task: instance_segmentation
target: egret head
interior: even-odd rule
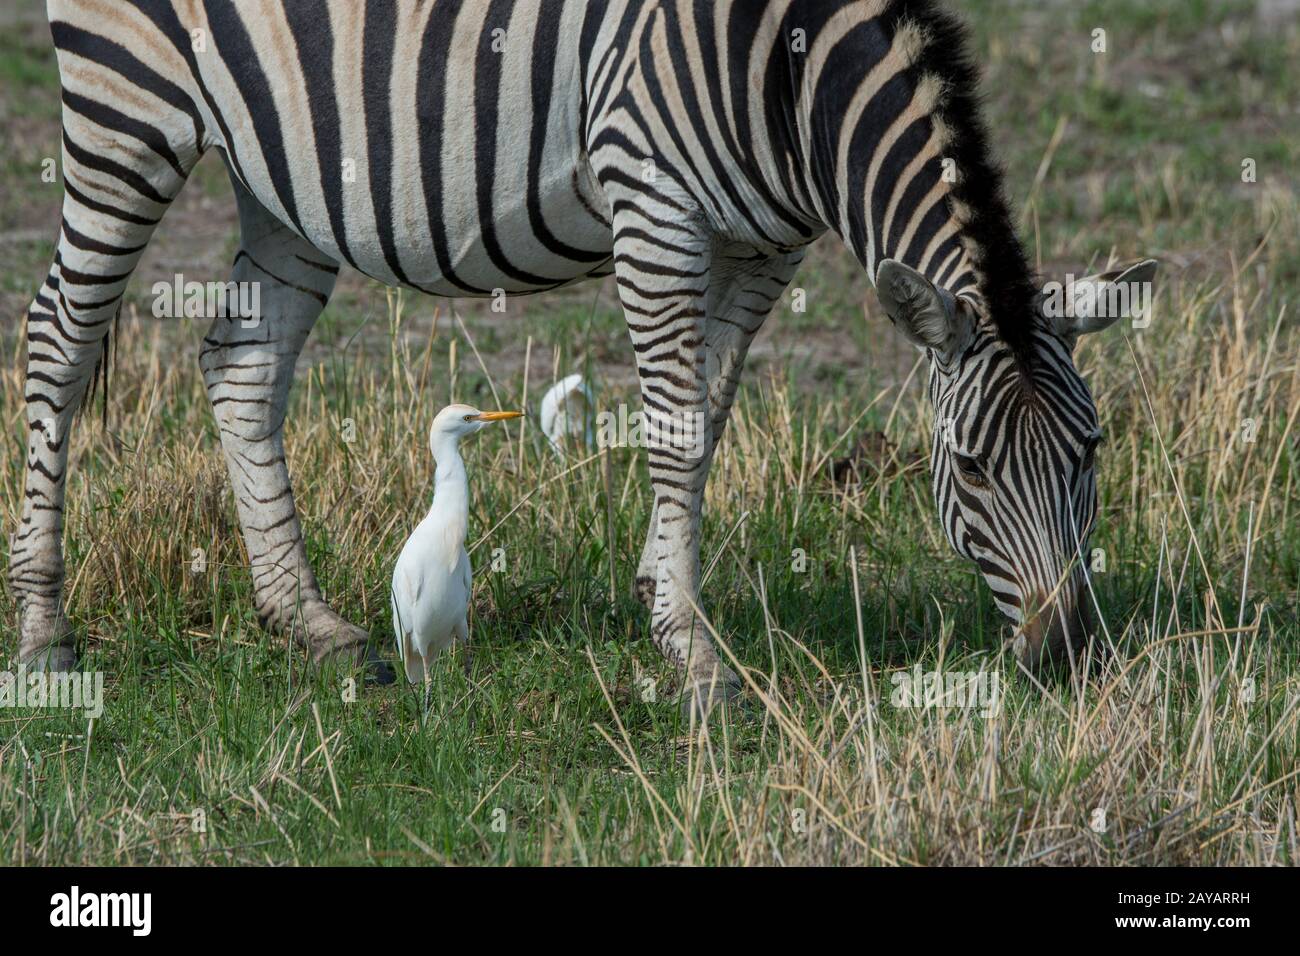
[[[934,494],[947,539],[957,552],[977,564],[998,605],[1017,627],[1012,648],[1022,663],[1034,670],[1058,669],[1080,655],[1094,633],[1093,598],[1088,589],[1088,544],[1097,510],[1094,455],[1102,436],[1095,403],[1072,358],[1078,336],[1112,325],[1124,312],[1069,308],[1061,315],[1042,298],[1033,300],[1018,351],[1009,345],[978,299],[951,295],[902,263],[885,260],[877,272],[877,292],[887,314],[904,335],[925,351],[929,362],[929,392],[935,415],[931,463]],[[1148,283],[1156,265],[1149,260],[1123,273],[1089,278],[1093,284]]]
[[[491,423],[522,417],[523,412],[511,411],[484,412],[471,406],[460,404],[453,404],[441,410],[435,418],[430,430],[430,446],[436,456],[440,445],[449,439],[454,443],[477,432]]]

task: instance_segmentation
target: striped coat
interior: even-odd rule
[[[1095,410],[1069,356],[1082,320],[1048,321],[1014,232],[975,100],[975,81],[956,22],[923,0],[48,0],[63,87],[65,204],[55,261],[28,314],[28,493],[11,557],[10,577],[22,604],[22,656],[58,668],[72,665],[72,629],[61,608],[63,499],[70,420],[98,361],[130,275],[158,222],[202,153],[216,148],[228,164],[242,224],[233,280],[259,284],[260,316],[214,315],[200,358],[233,483],[262,618],[306,643],[316,658],[362,656],[367,632],[337,616],[322,599],[304,550],[281,438],[295,359],[344,264],[386,282],[442,296],[537,293],[591,276],[616,275],[652,432],[649,456],[655,503],[635,590],[651,608],[651,638],[687,675],[687,703],[698,708],[737,685],[697,622],[700,503],[713,451],[726,423],[750,340],[786,290],[809,243],[829,229],[841,237],[876,284],[887,316],[929,356],[937,415],[989,415],[970,387],[942,408],[953,383],[1009,374],[1017,384],[1000,401],[1025,403],[1044,367],[1067,381],[1068,408],[1035,399],[1057,443],[1036,468],[1079,468],[1096,436]],[[980,460],[960,425],[936,431],[935,489],[953,546],[977,561],[1034,650],[1079,639],[1083,586],[1073,562],[1090,525],[1095,489],[1084,503],[1050,492],[1027,527],[1006,521],[979,493],[956,495],[963,459]],[[1027,540],[1038,560],[1018,561]]]

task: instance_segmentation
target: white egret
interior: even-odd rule
[[[482,412],[470,406],[457,404],[443,409],[435,418],[430,431],[430,447],[436,463],[434,496],[430,510],[408,539],[396,563],[392,583],[392,613],[398,649],[408,680],[413,684],[428,679],[433,659],[457,639],[468,641],[467,615],[472,587],[471,565],[464,546],[468,523],[469,494],[466,471],[459,450],[459,441],[494,422],[522,417],[519,411]]]
[[[565,440],[569,438],[580,438],[589,449],[594,443],[594,395],[580,374],[573,374],[556,383],[542,398],[539,409],[540,426],[555,453],[563,458]]]

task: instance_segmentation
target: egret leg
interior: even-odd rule
[[[464,672],[467,683],[472,683],[472,674],[473,656],[470,643],[467,621],[460,621],[456,629],[456,643],[462,646],[464,658],[463,662]]]
[[[428,655],[422,655],[424,670],[424,682],[423,721],[427,724],[431,708],[432,669],[431,670],[432,658]]]

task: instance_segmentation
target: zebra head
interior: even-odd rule
[[[1007,345],[977,300],[949,293],[899,261],[884,260],[876,273],[877,294],[891,320],[929,359],[929,390],[935,417],[931,465],[934,494],[946,536],[955,550],[977,564],[1001,609],[1018,627],[1012,647],[1022,663],[1036,671],[1058,668],[1080,655],[1093,635],[1094,603],[1088,579],[1088,541],[1098,509],[1093,456],[1102,437],[1094,400],[1071,357],[1079,335],[1107,328],[1132,308],[1109,308],[1123,291],[1126,303],[1142,303],[1156,264],[1151,259],[1120,273],[1091,277],[1065,289],[1065,309],[1041,296],[1033,307],[1025,350],[1019,356]]]

